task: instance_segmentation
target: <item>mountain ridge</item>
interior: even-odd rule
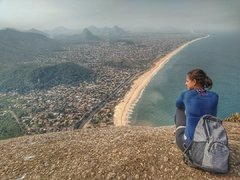
[[[61,47],[62,48],[60,44],[54,40],[47,37],[39,33],[31,32],[24,32],[7,28],[9,29],[0,30],[0,58],[1,56],[0,62],[9,64],[10,63],[14,63],[32,61],[33,57],[42,54],[50,53],[54,51],[61,50]]]

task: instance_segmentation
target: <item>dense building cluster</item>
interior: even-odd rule
[[[31,134],[60,131],[72,129],[75,123],[87,114],[92,114],[88,127],[97,126],[104,126],[113,124],[113,120],[114,109],[119,100],[121,99],[130,87],[132,79],[139,73],[149,68],[155,59],[162,56],[188,41],[196,37],[188,35],[159,35],[151,36],[143,35],[130,37],[119,40],[112,40],[93,43],[77,44],[66,45],[63,51],[60,51],[50,56],[40,56],[36,57],[36,62],[48,64],[64,62],[73,62],[93,69],[97,74],[97,78],[95,82],[85,82],[75,86],[66,86],[62,85],[54,87],[48,90],[35,90],[23,95],[17,94],[18,98],[23,99],[23,104],[17,105],[27,113],[18,118],[27,134]],[[102,108],[95,113],[95,111],[101,104]],[[9,93],[8,96],[16,96],[16,94]]]

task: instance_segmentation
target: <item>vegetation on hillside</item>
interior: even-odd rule
[[[32,61],[33,57],[34,57],[41,54],[47,54],[62,49],[60,44],[56,41],[45,36],[41,34],[29,32],[22,32],[11,29],[6,29],[4,30],[0,30],[0,62],[6,64],[17,63],[29,61]]]
[[[10,112],[5,112],[5,113],[0,115],[0,140],[3,139],[14,137],[20,136],[24,135],[24,131],[22,130],[20,126],[16,121],[14,117],[12,116]]]
[[[31,76],[30,81],[34,86],[34,89],[44,89],[56,86],[60,84],[71,85],[75,85],[78,83],[85,81],[91,81],[95,80],[95,72],[87,68],[79,66],[79,65],[72,63],[63,63],[52,66],[47,66],[38,68],[32,71],[30,75]]]
[[[38,67],[36,64],[29,65],[9,66],[4,66],[0,67],[0,92],[16,91],[22,93],[28,92],[29,90],[38,89],[48,89],[55,86],[62,84],[69,85],[75,85],[81,82],[86,81],[95,81],[95,73],[91,70],[73,63],[60,63],[62,64],[51,65]]]
[[[20,136],[24,135],[24,131],[23,129],[17,120],[21,118],[22,116],[26,116],[27,114],[27,112],[20,108],[18,107],[25,102],[24,101],[24,100],[13,97],[7,96],[1,96],[0,99],[0,139],[4,139],[14,137]]]

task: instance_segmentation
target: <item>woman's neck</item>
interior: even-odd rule
[[[206,89],[202,88],[198,88],[200,89],[195,88],[196,91],[201,95],[205,95],[206,93]]]

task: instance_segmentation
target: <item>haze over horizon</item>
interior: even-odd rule
[[[14,28],[22,30],[25,30],[33,28],[41,30],[47,30],[61,26],[73,29],[82,29],[91,25],[100,27],[117,25],[125,29],[139,31],[169,29],[182,29],[190,31],[195,30],[240,30],[240,10],[240,0],[234,0],[229,1],[225,0],[180,0],[182,1],[176,0],[123,0],[119,1],[115,0],[62,0],[0,0],[0,29],[7,28]]]

